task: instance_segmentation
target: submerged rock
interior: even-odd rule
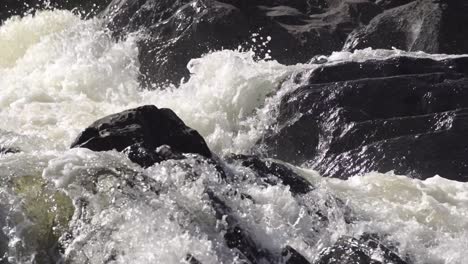
[[[229,248],[237,250],[241,259],[248,261],[251,263],[264,263],[265,261],[270,262],[274,260],[274,254],[262,248],[251,238],[249,233],[245,231],[237,218],[233,213],[231,208],[225,204],[225,202],[221,199],[211,190],[207,190],[207,194],[209,197],[217,219],[225,221],[226,225],[225,235],[224,236],[225,242]]]
[[[280,106],[278,124],[278,131],[270,134],[264,142],[268,146],[270,154],[297,164],[307,162],[320,172],[327,176],[343,178],[373,171],[385,172],[393,170],[397,173],[424,179],[438,174],[446,178],[461,181],[468,181],[468,165],[464,157],[468,154],[468,142],[464,135],[468,128],[468,58],[449,59],[441,61],[400,57],[382,61],[348,62],[330,66],[323,66],[312,73],[308,80],[309,84],[299,88],[284,97]]]
[[[411,51],[421,51],[433,53],[463,54],[468,53],[468,29],[462,25],[468,24],[468,3],[464,0],[438,1],[434,0],[418,0],[403,6],[388,10],[376,17],[366,26],[356,30],[349,37],[345,45],[345,49],[352,50],[370,47],[374,48],[389,49],[395,47],[399,49]]]
[[[169,145],[163,145],[153,150],[146,148],[142,143],[136,143],[124,149],[123,152],[128,156],[130,160],[138,164],[143,167],[149,167],[156,163],[166,160],[171,159],[183,159],[185,158],[181,153],[173,151]]]
[[[315,264],[339,264],[343,263],[362,264],[405,264],[407,263],[394,252],[377,240],[370,236],[365,235],[358,239],[350,237],[342,237],[332,246],[323,250]]]
[[[9,189],[15,194],[18,200],[18,207],[7,211],[2,209],[2,204],[0,204],[0,222],[0,227],[5,227],[0,233],[0,263],[9,263],[8,259],[11,257],[15,263],[31,262],[41,264],[59,262],[61,256],[58,247],[59,238],[65,233],[72,218],[74,211],[74,207],[72,201],[64,192],[51,188],[41,176],[17,176],[9,180],[5,185]],[[25,255],[18,254],[18,251],[33,253],[29,259],[26,253]],[[12,231],[12,228],[20,226],[22,230]],[[23,243],[10,244],[14,239]],[[8,231],[5,235],[2,231]],[[9,240],[9,244],[3,244]]]
[[[72,144],[71,148],[81,147],[90,149],[96,151],[103,151],[114,150],[126,152],[130,159],[136,163],[146,167],[163,160],[177,158],[181,155],[177,152],[199,154],[206,157],[211,157],[211,153],[202,136],[196,131],[186,126],[182,120],[171,110],[163,108],[159,109],[155,106],[151,105],[147,105],[132,109],[105,117],[93,123],[80,134]],[[163,147],[157,148],[167,144],[170,148]]]
[[[186,263],[193,264],[202,264],[202,263],[190,254],[188,254],[185,260],[188,262]]]
[[[240,46],[248,50],[253,48],[260,57],[268,55],[284,64],[305,63],[316,54],[325,54],[341,49],[348,34],[359,25],[368,23],[373,17],[383,11],[377,5],[366,0],[346,0],[333,5],[314,3],[309,0],[286,1],[278,0],[238,0],[186,0],[172,1],[148,0],[144,1],[130,0],[114,0],[101,15],[109,20],[109,27],[118,38],[132,32],[139,31],[139,60],[141,64],[142,81],[149,87],[156,83],[179,83],[182,77],[188,77],[189,73],[185,67],[192,58],[197,58],[213,50],[236,49]]]
[[[226,163],[238,169],[230,171],[228,166],[224,167],[226,177],[220,175],[220,180],[226,188],[221,192],[208,186],[205,192],[222,229],[223,238],[227,246],[233,250],[240,259],[249,263],[274,263],[297,264],[310,264],[307,258],[291,246],[285,244],[283,248],[276,248],[272,249],[270,244],[258,239],[251,223],[246,220],[246,215],[238,209],[235,201],[240,199],[247,204],[262,204],[262,201],[258,201],[239,186],[257,186],[264,190],[280,184],[287,186],[293,198],[304,210],[305,215],[299,217],[314,227],[304,230],[304,234],[310,243],[318,243],[319,234],[337,220],[330,221],[334,217],[332,212],[344,212],[336,215],[341,218],[349,218],[347,206],[335,197],[325,197],[318,194],[312,184],[285,165],[269,160],[259,158],[255,156],[237,155],[226,156]],[[245,167],[249,172],[244,172]],[[341,220],[347,223],[347,219]]]
[[[292,193],[296,195],[300,194],[304,194],[314,189],[310,182],[309,182],[302,177],[286,166],[282,164],[267,160],[262,160],[255,156],[233,155],[227,158],[230,162],[235,161],[240,161],[240,165],[247,167],[253,170],[259,179],[260,177],[264,182],[269,185],[275,185],[280,182],[284,185],[289,186]]]
[[[310,264],[310,262],[293,248],[289,246],[286,246],[284,250],[282,252],[283,259],[283,263],[288,264]]]
[[[12,154],[22,152],[19,149],[11,147],[8,147],[0,146],[0,154]]]

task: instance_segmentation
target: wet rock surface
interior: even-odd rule
[[[296,195],[300,194],[304,194],[314,189],[310,182],[309,182],[289,168],[285,165],[268,160],[263,160],[256,156],[234,155],[227,158],[228,162],[240,162],[240,165],[252,169],[259,178],[263,179],[264,182],[269,185],[275,185],[279,183],[290,187],[290,191]]]
[[[287,245],[279,252],[264,247],[250,231],[250,227],[235,209],[231,208],[229,204],[231,200],[238,196],[243,200],[248,201],[254,204],[258,202],[254,198],[247,194],[238,192],[237,188],[233,188],[226,192],[220,193],[208,188],[206,192],[218,220],[222,221],[224,228],[224,243],[235,252],[239,259],[253,263],[273,263],[306,264],[310,263],[306,258],[292,247]],[[299,202],[307,208],[307,213],[311,220],[316,223],[317,230],[309,230],[310,233],[318,232],[320,226],[327,226],[329,222],[325,215],[327,215],[327,210],[332,210],[335,198],[330,198],[329,204],[325,202],[326,206],[321,207],[306,195],[314,190],[312,185],[303,178],[284,165],[268,160],[263,160],[254,156],[236,155],[232,155],[226,158],[226,162],[243,166],[251,170],[252,174],[244,175],[240,172],[227,171],[223,181],[226,186],[235,186],[240,183],[246,182],[266,188],[282,184],[289,187],[291,192]],[[340,206],[347,207],[341,203]]]
[[[220,220],[223,219],[226,223],[226,229],[224,237],[226,243],[229,248],[237,250],[239,254],[239,258],[252,263],[261,263],[265,261],[269,262],[274,260],[274,256],[272,253],[258,245],[252,238],[249,233],[244,230],[239,221],[233,214],[232,209],[228,207],[225,203],[210,190],[206,190],[211,202],[214,210],[216,214],[216,218]]]
[[[282,252],[283,260],[284,263],[287,264],[309,264],[310,262],[303,256],[293,248],[289,246],[286,246]]]
[[[114,0],[101,15],[109,19],[109,27],[118,38],[132,32],[140,31],[139,43],[142,80],[146,87],[166,82],[179,83],[182,77],[190,76],[185,67],[191,58],[196,58],[210,51],[224,49],[236,49],[243,46],[247,50],[253,48],[260,58],[267,55],[284,64],[305,63],[316,54],[328,54],[335,50],[340,50],[348,34],[359,25],[368,23],[373,17],[382,11],[380,7],[373,3],[365,0],[355,1],[340,1],[332,5],[311,1],[237,1],[231,0],[219,1],[207,0],[163,1],[149,0],[145,1],[127,0]]]
[[[386,172],[392,170],[398,173],[424,179],[438,174],[449,179],[467,182],[468,168],[464,157],[468,152],[468,146],[463,136],[467,128],[466,121],[468,102],[467,58],[436,61],[425,59],[399,57],[383,61],[350,62],[324,67],[313,72],[308,79],[309,84],[299,88],[283,98],[280,108],[279,123],[279,130],[268,137],[265,142],[270,145],[270,153],[283,159],[298,164],[307,162],[326,176],[342,178],[374,171]],[[285,153],[281,152],[281,146],[287,141],[289,150]],[[305,141],[313,144],[304,145]]]
[[[186,126],[180,118],[170,109],[159,109],[152,105],[148,105],[132,109],[105,117],[93,123],[80,134],[71,146],[73,148],[79,147],[86,148],[96,151],[106,151],[111,150],[124,151],[129,157],[133,161],[145,167],[150,166],[155,163],[167,159],[177,158],[181,155],[177,152],[199,154],[206,157],[211,157],[211,153],[203,138],[194,130]],[[164,147],[159,148],[164,145],[171,146],[168,149]]]
[[[468,52],[468,40],[466,37],[468,30],[463,25],[468,24],[468,18],[465,14],[468,12],[468,3],[463,0],[444,1],[428,0],[419,0],[387,11],[374,18],[368,25],[354,31],[349,37],[345,45],[345,49],[352,50],[370,47],[374,48],[389,49],[395,47],[399,49],[411,51],[422,51],[430,53],[463,54]]]

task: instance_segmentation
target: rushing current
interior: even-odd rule
[[[21,149],[20,153],[0,154],[0,253],[0,263],[36,263],[42,261],[62,261],[45,256],[55,240],[60,239],[63,255],[72,263],[183,263],[187,254],[193,255],[202,263],[232,263],[233,252],[223,244],[219,221],[214,216],[204,191],[206,186],[221,193],[227,187],[219,182],[216,170],[212,164],[197,162],[193,159],[165,161],[144,169],[129,161],[124,154],[116,152],[95,152],[85,149],[69,149],[70,144],[80,131],[94,121],[106,115],[145,104],[171,108],[188,125],[204,136],[211,150],[219,156],[231,153],[249,154],[256,151],[253,147],[275,120],[276,109],[282,96],[299,85],[291,79],[298,71],[313,71],[317,66],[312,63],[286,66],[271,60],[254,60],[253,52],[234,50],[214,51],[200,58],[193,58],[187,66],[192,76],[182,84],[149,91],[138,88],[139,63],[136,35],[119,41],[114,40],[98,18],[83,20],[69,11],[40,11],[36,15],[9,19],[0,28],[0,146]],[[274,252],[287,245],[292,246],[312,262],[322,249],[333,244],[341,235],[357,236],[364,233],[385,233],[401,255],[421,264],[466,263],[465,253],[468,248],[468,183],[455,182],[436,176],[423,181],[403,176],[373,173],[344,180],[324,178],[313,170],[287,165],[318,187],[300,200],[295,198],[285,185],[261,186],[245,181],[235,183],[238,190],[253,197],[256,203],[243,199],[233,199],[229,202],[239,219],[247,223],[257,243]],[[329,197],[338,197],[360,217],[349,223],[343,220],[344,210],[339,207],[327,211],[330,224],[318,230],[314,220],[305,213],[305,204],[315,201],[318,205]],[[400,55],[441,59],[447,56],[389,50],[366,49],[353,52],[337,52],[325,58],[328,63],[353,60],[382,59]],[[153,186],[144,180],[135,188],[126,188],[120,179],[144,175],[160,185],[160,194],[149,191]],[[230,169],[248,175],[253,172],[239,165],[230,164]],[[200,176],[194,181],[183,180],[188,168]]]

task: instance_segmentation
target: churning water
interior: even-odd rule
[[[12,18],[0,27],[0,146],[21,149],[21,153],[0,155],[0,254],[0,263],[44,263],[61,261],[61,256],[51,254],[59,239],[63,256],[71,263],[183,263],[188,253],[203,263],[230,263],[239,261],[223,240],[223,222],[216,219],[205,189],[221,194],[234,189],[251,197],[256,202],[233,195],[228,202],[237,218],[245,225],[257,244],[276,253],[289,244],[312,262],[323,248],[331,245],[342,235],[358,236],[364,233],[386,234],[384,240],[392,244],[400,254],[415,263],[466,263],[465,252],[468,247],[468,184],[450,181],[437,176],[423,181],[395,175],[374,173],[345,180],[323,178],[314,171],[290,166],[318,188],[302,197],[295,197],[285,185],[263,186],[251,182],[253,172],[237,164],[224,164],[234,173],[245,175],[245,180],[222,183],[214,165],[202,162],[193,157],[183,160],[169,160],[144,169],[130,162],[125,155],[113,151],[96,153],[85,149],[67,149],[71,142],[81,130],[94,121],[106,115],[145,104],[171,108],[190,126],[199,131],[205,138],[212,151],[221,156],[230,153],[249,153],[266,130],[272,127],[280,97],[300,85],[292,78],[297,72],[312,71],[318,66],[313,64],[286,66],[273,61],[255,61],[251,52],[224,50],[210,53],[189,63],[190,79],[178,85],[150,91],[140,89],[138,83],[138,50],[135,36],[116,42],[98,19],[83,20],[67,11],[46,11],[22,18]],[[405,52],[397,50],[367,50],[353,52],[338,52],[324,58],[330,63],[353,60],[384,59],[395,56],[410,56],[442,59],[448,56]],[[305,212],[312,207],[325,211],[329,222],[325,226]],[[352,223],[345,222],[346,206],[329,206],[338,197],[355,213]],[[130,180],[135,184],[130,187],[125,183]]]

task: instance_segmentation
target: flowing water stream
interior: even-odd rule
[[[0,254],[0,263],[43,263],[63,261],[51,253],[60,239],[60,250],[70,263],[181,263],[189,253],[203,263],[231,263],[237,256],[224,244],[219,222],[214,215],[205,192],[207,186],[219,194],[233,188],[251,196],[255,202],[234,197],[229,203],[258,244],[274,252],[289,244],[312,262],[323,248],[331,245],[342,235],[358,236],[364,233],[386,234],[385,240],[391,242],[401,256],[405,256],[414,263],[466,263],[465,252],[468,247],[468,183],[453,182],[437,176],[423,181],[395,175],[374,173],[345,180],[324,178],[308,168],[291,167],[317,187],[314,191],[300,198],[294,197],[285,185],[259,186],[248,180],[253,171],[236,164],[225,164],[231,171],[246,175],[246,180],[225,184],[221,183],[214,165],[191,158],[184,160],[169,160],[145,169],[130,162],[124,154],[113,152],[94,152],[84,149],[69,149],[69,145],[79,132],[94,121],[106,115],[145,104],[171,108],[190,126],[202,133],[213,152],[220,156],[231,153],[252,153],[254,145],[273,124],[281,96],[301,85],[295,74],[314,70],[319,65],[309,64],[286,66],[273,61],[255,61],[252,52],[225,50],[210,53],[189,62],[190,79],[181,84],[151,91],[141,90],[138,83],[139,68],[136,35],[120,41],[114,41],[99,19],[82,20],[68,11],[41,11],[37,15],[10,19],[0,27],[0,146],[22,150],[18,153],[0,154]],[[432,55],[391,50],[367,50],[353,52],[338,52],[324,58],[330,63],[353,60],[384,59],[395,56],[409,56],[442,59],[448,55]],[[355,212],[357,218],[349,224],[344,220],[345,210],[341,206],[329,207],[325,203],[336,196]],[[318,225],[317,220],[304,212],[312,205],[326,211],[329,223],[325,226]],[[131,188],[125,185],[125,179],[139,183]],[[196,179],[187,181],[187,174],[197,175]]]

